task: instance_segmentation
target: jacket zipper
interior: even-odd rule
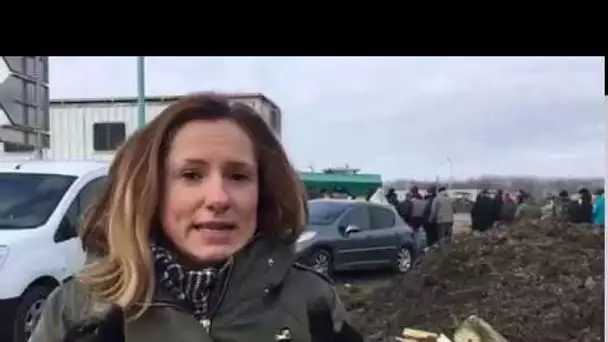
[[[217,301],[212,309],[209,314],[208,317],[201,320],[201,323],[209,335],[210,333],[213,318],[219,309],[219,308],[225,297],[227,290],[234,268],[234,260],[230,260],[233,264],[229,266],[228,275],[227,273],[226,278],[222,283],[222,289],[220,290],[220,294]]]

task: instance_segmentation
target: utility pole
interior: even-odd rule
[[[449,179],[448,188],[451,189],[453,184],[453,161],[451,157],[447,157],[446,160],[448,162],[449,170]]]
[[[143,56],[137,56],[137,80],[138,102],[138,127],[141,128],[146,124],[146,110],[145,105],[146,107],[145,94],[145,65]]]
[[[40,132],[42,123],[40,119],[41,115],[41,107],[40,109],[41,99],[40,92],[42,72],[41,68],[39,68],[40,64],[40,56],[33,56],[34,63],[33,64],[33,70],[32,75],[35,79],[35,84],[33,97],[35,115],[34,114],[35,122],[33,124],[35,128],[35,159],[43,159],[43,149],[42,138]]]

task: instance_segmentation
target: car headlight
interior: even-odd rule
[[[309,246],[314,238],[317,234],[317,232],[313,231],[304,231],[298,238],[296,242],[296,251],[298,252],[304,249]]]
[[[0,245],[0,266],[1,268],[8,255],[9,250],[8,246],[4,245]]]

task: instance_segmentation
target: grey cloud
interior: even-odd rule
[[[147,59],[147,93],[157,95],[178,94],[201,90],[240,91],[263,92],[276,101],[284,112],[284,143],[296,165],[303,168],[312,162],[317,167],[348,163],[370,172],[380,172],[388,179],[403,176],[434,178],[436,174],[446,178],[448,170],[446,157],[451,156],[454,161],[454,175],[460,177],[487,174],[604,175],[603,128],[606,107],[602,93],[604,83],[603,58],[557,57],[494,58],[396,57],[345,58],[265,57],[255,58],[233,57],[172,57]],[[52,58],[51,63],[51,93],[53,97],[135,96],[136,91],[134,58]]]

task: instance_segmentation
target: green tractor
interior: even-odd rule
[[[382,177],[378,174],[360,174],[358,169],[351,169],[347,167],[338,169],[332,168],[323,170],[322,172],[300,172],[300,176],[308,192],[310,199],[322,197],[347,198],[347,197],[356,198],[367,198],[377,191],[376,190],[382,186]]]

